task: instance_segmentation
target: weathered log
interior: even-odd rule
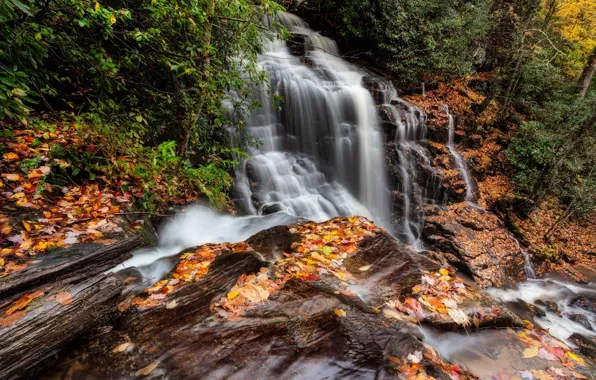
[[[96,244],[79,245],[57,251],[40,259],[37,263],[0,281],[0,337],[2,344],[0,351],[0,379],[30,378],[46,365],[59,352],[69,343],[78,338],[91,329],[108,320],[110,314],[122,299],[123,284],[113,275],[103,273],[133,256],[130,252],[140,246],[144,240],[135,235],[108,246]],[[31,297],[31,303],[18,306],[26,297]]]
[[[130,252],[142,244],[142,239],[136,235],[107,246],[97,244],[79,245],[57,251],[53,254],[41,258],[39,262],[0,280],[0,300],[4,299],[19,293],[33,289],[45,283],[61,281],[65,283],[73,283],[96,275],[112,268],[118,264],[132,257]]]
[[[2,343],[0,350],[0,378],[5,379],[31,378],[48,364],[51,359],[69,343],[91,329],[108,320],[120,300],[123,286],[113,275],[101,274],[78,283],[65,286],[54,284],[43,286],[37,290],[45,293],[41,297],[34,299],[25,310],[13,312],[3,320],[3,325],[8,324],[6,318],[22,316],[7,326],[0,327],[0,339]],[[7,312],[8,306],[2,311],[3,317]]]

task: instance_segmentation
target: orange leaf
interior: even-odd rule
[[[56,295],[55,300],[59,303],[63,305],[68,305],[72,304],[72,297],[70,293],[66,292],[61,292]]]
[[[22,223],[25,229],[29,232],[31,231],[31,225],[29,223],[24,220],[23,219]]]
[[[2,327],[6,327],[11,325],[21,318],[26,315],[27,311],[23,310],[24,311],[20,311],[16,312],[9,316],[5,318],[0,318],[0,326]]]
[[[146,376],[150,374],[157,366],[157,364],[153,363],[137,371],[135,374],[137,377],[140,376]]]

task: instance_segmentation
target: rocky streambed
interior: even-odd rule
[[[49,378],[258,378],[433,378],[438,379],[486,377],[509,378],[591,378],[593,369],[589,348],[580,350],[549,335],[536,320],[540,311],[521,299],[496,301],[451,267],[412,250],[363,217],[338,218],[322,223],[307,222],[264,229],[242,242],[202,244],[159,259],[160,266],[130,267],[114,274],[99,274],[91,280],[73,280],[54,287],[37,283],[2,306],[2,313],[27,313],[24,317],[3,324],[2,378],[44,377]],[[581,305],[594,303],[593,294],[585,293]]]

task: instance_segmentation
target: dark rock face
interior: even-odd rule
[[[581,314],[573,314],[568,316],[569,319],[581,325],[588,330],[593,330],[591,325],[588,319],[585,315]]]
[[[583,296],[581,296],[574,299],[571,303],[571,305],[585,310],[594,313],[596,313],[596,299],[591,298],[587,298]]]
[[[478,210],[463,203],[450,206],[448,209],[436,209],[427,214],[423,236],[424,241],[435,251],[441,252],[449,263],[470,274],[479,285],[485,287],[493,286],[500,287],[511,285],[525,279],[524,262],[519,246],[508,233],[496,215]]]
[[[344,267],[353,275],[349,289],[345,289],[345,282],[334,276],[320,276],[310,280],[292,278],[278,291],[263,302],[253,303],[239,316],[224,318],[212,312],[212,301],[228,294],[240,276],[260,273],[271,266],[280,251],[288,251],[297,238],[288,227],[276,227],[253,236],[248,241],[256,251],[223,253],[210,264],[208,274],[168,294],[167,299],[160,307],[132,309],[122,315],[112,330],[90,340],[69,357],[64,358],[56,370],[56,376],[66,373],[73,377],[118,378],[133,378],[138,370],[155,364],[150,376],[174,378],[255,379],[308,377],[317,378],[393,378],[409,357],[419,351],[421,368],[437,379],[448,379],[452,367],[444,364],[422,344],[422,338],[415,328],[401,320],[389,317],[376,308],[387,300],[408,297],[425,272],[438,270],[440,265],[413,252],[384,233],[364,239],[355,254],[344,260]],[[131,343],[121,352],[115,349],[124,343]],[[467,375],[462,370],[460,379]]]

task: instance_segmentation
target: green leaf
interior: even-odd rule
[[[7,0],[20,10],[29,16],[33,16],[33,14],[31,11],[31,10],[28,5],[25,4],[19,0]]]

